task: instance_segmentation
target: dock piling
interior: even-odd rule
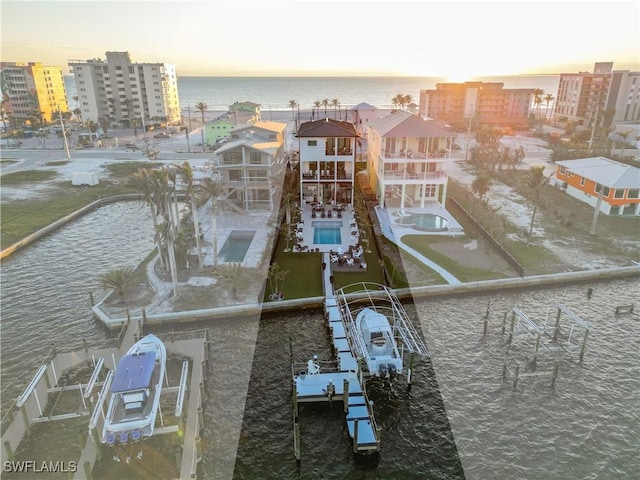
[[[15,458],[14,452],[13,452],[9,441],[4,441],[4,447],[6,456],[9,461],[13,461]]]
[[[349,409],[348,401],[349,395],[349,383],[348,379],[345,378],[343,381],[343,409],[344,413],[348,413]]]

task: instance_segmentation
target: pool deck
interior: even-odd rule
[[[297,240],[292,241],[292,246],[297,242],[301,245],[307,246],[311,250],[322,252],[336,251],[340,248],[347,252],[350,245],[356,246],[359,242],[359,236],[352,236],[352,231],[358,231],[357,224],[355,224],[353,207],[349,204],[346,204],[343,211],[340,212],[341,218],[337,218],[338,211],[331,210],[332,218],[326,217],[322,219],[321,212],[317,211],[314,219],[313,216],[313,206],[310,204],[304,204],[300,210],[300,214],[302,221],[300,234]],[[340,233],[341,243],[329,244],[314,243],[314,231],[313,222],[324,223],[329,224],[337,222],[341,222]],[[326,206],[325,212],[330,211],[330,207]]]

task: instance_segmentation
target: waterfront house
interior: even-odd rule
[[[299,140],[300,170],[300,197],[301,204],[318,202],[351,203],[353,198],[354,178],[354,167],[359,135],[353,123],[329,118],[301,123],[296,136]]]
[[[438,202],[445,208],[448,176],[447,166],[455,136],[452,132],[439,126],[432,119],[424,119],[407,111],[399,110],[386,117],[368,122],[368,153],[367,168],[371,185],[378,198],[380,206],[418,207],[423,208],[427,202]]]
[[[608,215],[614,214],[621,215],[640,215],[640,170],[636,167],[617,162],[604,157],[594,157],[572,160],[556,161],[556,185],[566,190],[567,194],[594,207],[600,204],[599,210]],[[602,196],[599,202],[600,192]]]
[[[379,115],[376,107],[369,104],[365,102],[362,102],[352,108],[352,115],[353,123],[355,124],[358,131],[361,136],[366,135],[367,127],[369,121],[375,119],[379,117]]]
[[[229,113],[235,113],[246,112],[250,113],[255,117],[255,121],[259,121],[261,119],[260,112],[260,105],[249,101],[240,102],[236,102],[229,106]]]
[[[224,187],[221,199],[229,208],[242,213],[253,210],[273,210],[278,202],[276,197],[281,193],[282,176],[284,175],[284,143],[286,124],[277,122],[258,122],[251,125],[243,125],[230,130],[230,140],[216,151],[212,168]]]
[[[204,127],[205,131],[204,137],[206,145],[215,145],[219,139],[228,138],[232,129],[236,126],[236,121],[227,114],[226,114],[206,123]]]

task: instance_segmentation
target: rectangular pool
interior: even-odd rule
[[[243,262],[245,258],[246,254],[255,235],[255,231],[232,231],[223,246],[219,253],[219,261],[224,262]]]
[[[313,244],[341,244],[341,228],[343,224],[341,221],[313,221],[312,224],[314,231]]]

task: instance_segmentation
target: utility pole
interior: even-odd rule
[[[57,109],[61,126],[64,144],[67,156],[67,160],[70,161],[70,154],[67,137],[67,130],[66,132],[60,109],[59,105]]]
[[[600,185],[600,191],[598,192],[598,196],[594,211],[592,222],[591,229],[589,233],[592,236],[596,234],[596,230],[598,217],[602,201],[604,186]]]
[[[465,164],[468,160],[469,146],[470,140],[471,124],[473,113],[475,109],[473,106],[469,116],[466,144],[465,151]]]
[[[591,153],[592,149],[592,145],[594,137],[596,125],[598,120],[599,107],[598,103],[596,110],[595,117],[593,122],[591,134],[589,142],[589,150]]]

